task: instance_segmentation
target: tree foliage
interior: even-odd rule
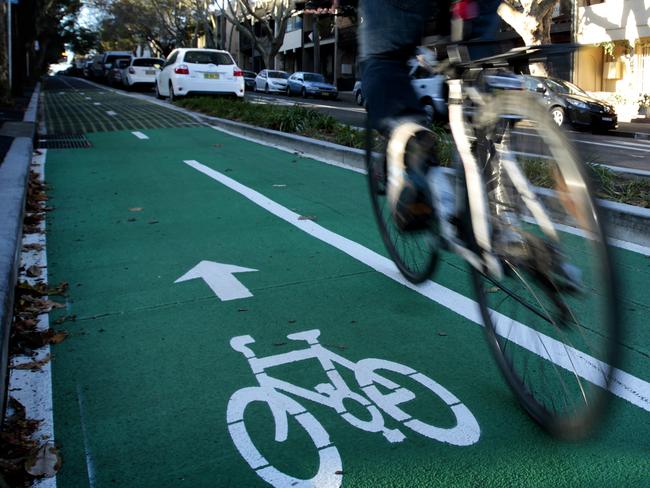
[[[274,58],[278,53],[283,43],[288,21],[296,11],[296,0],[226,0],[222,3],[221,12],[240,33],[251,41],[253,48],[263,57],[268,68],[274,67]]]

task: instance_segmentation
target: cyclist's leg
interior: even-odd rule
[[[359,43],[364,97],[368,103],[368,110],[371,127],[384,132],[388,132],[395,118],[424,116],[410,81],[407,61],[414,53],[421,40],[427,16],[430,11],[431,2],[424,0],[362,0],[359,5],[361,21],[359,32]]]
[[[433,1],[423,0],[367,0],[360,3],[361,22],[359,34],[363,92],[367,102],[370,127],[378,130],[389,139],[387,152],[388,180],[386,190],[397,226],[404,231],[424,228],[433,216],[432,200],[426,180],[426,174],[432,162],[436,137],[423,126],[425,114],[410,82],[408,61],[421,41],[426,21],[432,10]]]

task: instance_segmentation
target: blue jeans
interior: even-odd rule
[[[423,117],[424,113],[420,105],[410,81],[407,62],[413,55],[422,38],[426,23],[437,0],[360,0],[360,13],[359,42],[363,91],[368,107],[370,126],[383,132],[389,131],[390,122],[399,117]],[[472,38],[491,39],[497,29],[499,22],[496,10],[501,0],[479,0],[480,16],[473,21]],[[440,8],[447,8],[448,3],[443,0]]]

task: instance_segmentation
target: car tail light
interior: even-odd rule
[[[244,72],[243,71],[239,69],[235,69],[233,73],[233,76],[238,77],[242,77],[244,76]]]
[[[129,73],[131,74],[135,74],[135,69],[133,67],[129,67],[128,70]]]
[[[185,75],[189,75],[189,68],[185,65],[181,65],[177,67],[176,67],[174,71],[176,74]]]

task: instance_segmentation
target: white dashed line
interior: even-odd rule
[[[144,140],[150,139],[149,138],[149,137],[143,133],[138,131],[134,131],[131,133],[139,139]]]

